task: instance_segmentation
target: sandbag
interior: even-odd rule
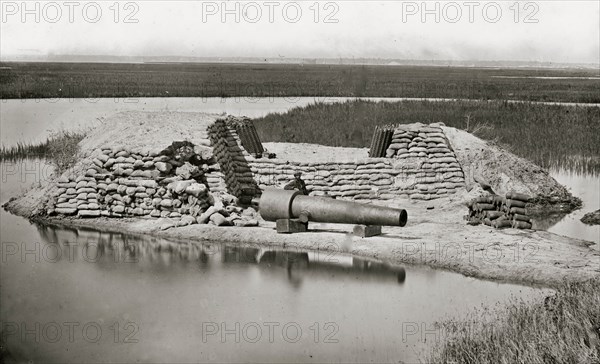
[[[515,192],[511,191],[512,192],[508,192],[506,196],[508,200],[509,199],[516,200],[525,202],[529,202],[531,199],[531,197],[525,194]]]
[[[526,206],[526,202],[518,200],[508,199],[506,200],[506,204],[509,208],[512,207],[516,207],[523,208]]]
[[[514,220],[526,222],[531,222],[531,218],[529,216],[518,214],[514,214],[513,217]]]
[[[513,214],[527,215],[526,210],[526,209],[518,207],[511,207],[509,210],[510,213]]]
[[[485,203],[478,203],[477,206],[478,211],[495,210],[495,206],[493,204]]]
[[[476,197],[475,202],[488,204],[493,202],[493,197],[491,196],[481,196],[477,198]]]
[[[495,219],[499,218],[504,215],[504,213],[500,211],[485,211],[485,216],[491,220],[495,220]]]
[[[495,195],[497,196],[493,196],[493,202],[491,202],[497,206],[501,206],[504,203],[505,199],[501,196]]]
[[[512,225],[513,228],[522,229],[530,229],[532,228],[532,224],[528,222],[523,221],[513,220]]]
[[[511,227],[512,223],[508,220],[506,220],[498,218],[499,219],[494,220],[493,222],[493,226],[498,229],[499,228]]]

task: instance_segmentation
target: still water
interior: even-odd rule
[[[87,99],[42,99],[0,100],[0,127],[2,131],[0,138],[0,143],[9,146],[14,145],[18,141],[32,142],[45,140],[49,131],[56,131],[64,129],[86,129],[100,124],[102,120],[118,112],[125,111],[173,111],[188,112],[225,113],[238,116],[259,117],[278,112],[283,113],[294,107],[305,106],[313,102],[331,102],[347,100],[349,98],[321,97],[278,97],[268,98],[235,97],[231,98],[117,98]]]
[[[457,274],[412,266],[397,266],[341,254],[274,249],[244,244],[193,244],[172,242],[164,239],[88,229],[75,229],[35,224],[1,210],[0,217],[2,256],[0,267],[0,314],[3,354],[8,361],[79,362],[330,362],[414,362],[423,357],[427,343],[444,338],[444,332],[433,323],[448,316],[463,315],[472,308],[505,302],[513,296],[527,300],[540,299],[547,291],[522,286],[481,281]],[[15,173],[2,175],[1,202],[35,183]]]
[[[562,170],[555,170],[550,173],[558,182],[570,188],[572,193],[582,199],[583,203],[583,208],[565,216],[559,216],[554,220],[549,220],[550,224],[546,230],[558,234],[595,242],[594,249],[600,249],[600,225],[586,225],[579,220],[587,213],[600,209],[600,176],[595,176],[588,174],[580,174]]]

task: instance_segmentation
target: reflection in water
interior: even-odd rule
[[[532,150],[527,156],[535,163],[550,171],[557,171],[555,170],[567,171],[584,176],[590,176],[594,178],[600,177],[600,156],[590,156],[574,155],[567,152],[561,153],[556,153],[556,150]],[[569,148],[568,144],[564,147]]]
[[[400,284],[404,283],[407,275],[404,268],[368,259],[336,254],[332,252],[308,252],[289,249],[269,250],[257,246],[186,242],[174,242],[157,237],[98,231],[83,228],[79,229],[46,225],[36,224],[40,236],[51,248],[45,248],[49,259],[53,261],[65,260],[72,261],[80,260],[96,263],[100,268],[110,269],[114,263],[132,263],[131,270],[141,267],[157,272],[170,268],[174,265],[196,263],[200,269],[209,269],[213,265],[222,264],[231,265],[248,264],[270,269],[281,268],[293,287],[298,288],[307,274],[323,274],[334,278],[338,276],[359,275],[382,281],[395,281]]]
[[[297,252],[281,250],[271,250],[262,252],[258,260],[258,264],[265,265],[270,267],[275,266],[285,268],[287,271],[289,281],[295,286],[299,286],[302,280],[303,272],[308,271],[333,275],[338,272],[340,276],[346,274],[360,275],[374,277],[381,280],[391,280],[388,278],[395,278],[398,283],[404,283],[406,276],[405,268],[397,267],[384,263],[356,257],[334,256],[308,252]],[[350,258],[350,264],[347,263]]]
[[[569,214],[562,212],[557,212],[543,215],[532,215],[532,228],[536,230],[547,230],[551,228],[565,218]]]
[[[0,211],[3,240],[36,244],[43,255],[39,261],[29,254],[25,260],[16,253],[0,264],[0,322],[22,323],[28,329],[53,323],[79,323],[79,331],[72,343],[66,330],[59,342],[23,340],[19,334],[12,335],[1,345],[16,362],[153,362],[272,362],[275,357],[277,362],[386,362],[391,361],[418,362],[427,345],[418,333],[402,336],[404,323],[419,323],[419,327],[432,328],[435,322],[449,316],[463,315],[476,306],[492,306],[514,295],[524,299],[537,299],[542,292],[532,288],[477,280],[452,273],[412,265],[408,281],[404,269],[365,259],[324,251],[304,252],[291,249],[266,249],[252,244],[236,245],[201,243],[179,243],[153,237],[30,224],[24,220]],[[241,339],[245,325],[275,323],[279,325],[272,342],[265,330],[259,342],[242,340],[236,343],[232,336],[213,335],[204,343],[202,327],[206,323],[215,323],[230,329],[239,323]],[[103,334],[99,342],[89,342],[82,334],[81,328],[87,323],[99,324]],[[116,323],[120,331],[132,322],[138,329],[135,344],[124,343],[123,339],[132,332],[125,330],[117,343],[114,336]],[[297,343],[291,343],[281,334],[285,325],[299,325],[303,334]],[[335,345],[324,342],[332,324],[336,327]],[[315,341],[315,322],[321,328],[319,342]]]
[[[551,176],[560,183],[568,187],[572,194],[582,199],[583,203],[583,207],[567,215],[552,215],[534,218],[534,227],[558,234],[575,238],[591,241],[596,243],[593,249],[600,249],[600,225],[592,226],[584,224],[580,220],[585,213],[600,209],[600,179],[597,174],[583,173],[576,173],[572,171],[555,169],[551,171]]]

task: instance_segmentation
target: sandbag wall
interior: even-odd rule
[[[463,172],[439,126],[418,124],[397,126],[382,133],[377,153],[382,154],[382,146],[391,143],[385,150],[386,157],[332,162],[298,162],[265,157],[265,152],[248,119],[230,117],[216,121],[207,127],[205,135],[196,136],[196,146],[186,141],[174,142],[167,149],[156,151],[130,150],[126,147],[105,148],[96,150],[78,165],[85,167],[77,173],[67,173],[59,179],[46,208],[46,213],[87,217],[112,217],[139,216],[180,218],[186,223],[207,222],[206,212],[229,219],[212,223],[218,224],[234,224],[235,220],[243,217],[239,211],[226,211],[221,207],[208,209],[216,204],[211,193],[228,192],[239,199],[255,197],[260,194],[260,189],[270,186],[279,186],[293,180],[295,171],[301,171],[311,195],[323,195],[347,199],[389,199],[404,197],[416,200],[431,200],[452,194],[465,187]],[[242,129],[247,140],[243,142],[237,131]],[[250,154],[244,146],[245,142],[256,153]],[[238,220],[240,226],[246,223]]]
[[[225,193],[229,191],[237,197],[256,194],[258,190],[245,157],[250,157],[243,147],[235,129],[242,127],[248,134],[249,143],[260,152],[262,145],[248,125],[248,120],[229,117],[219,120],[208,126],[205,133],[195,136],[196,145],[186,141],[176,141],[163,150],[146,151],[132,150],[125,146],[98,149],[77,164],[77,171],[72,170],[60,177],[46,204],[46,213],[82,217],[116,217],[137,216],[181,218],[192,223],[199,219],[201,224],[208,221],[206,214],[223,216],[229,220],[216,225],[245,225],[251,214],[242,215],[239,211],[228,211],[217,202],[216,212],[208,208],[215,205],[213,193]]]
[[[494,195],[482,196],[471,201],[467,205],[469,209],[469,213],[466,218],[471,225],[483,224],[497,228],[504,228],[509,227],[521,229],[532,229],[531,219],[527,214],[525,207],[530,200],[530,196],[514,192],[509,192],[505,197]]]
[[[131,152],[123,148],[96,150],[90,164],[85,171],[77,176],[62,176],[58,181],[54,196],[47,206],[47,214],[75,215],[79,217],[112,217],[135,216],[168,217],[181,217],[188,214],[190,222],[210,206],[206,185],[194,179],[183,180],[182,175],[190,176],[190,172],[182,168],[177,175],[177,165],[184,167],[186,163],[173,159],[169,156],[156,153]]]
[[[440,126],[436,124],[425,125],[419,123],[415,124],[398,125],[394,130],[391,142],[386,151],[386,157],[391,158],[407,158],[426,157],[431,160],[431,163],[445,163],[447,168],[453,166],[460,167],[447,139]]]
[[[398,197],[407,197],[417,200],[431,200],[452,194],[465,186],[464,174],[439,124],[428,125],[418,123],[408,124],[376,126],[369,151],[369,158],[357,161],[334,163],[306,163],[292,162],[274,159],[252,159],[250,163],[260,188],[271,186],[280,186],[292,180],[294,171],[301,171],[305,182],[312,195],[325,195],[353,199],[390,199]]]
[[[238,198],[242,198],[246,197],[250,198],[260,193],[252,172],[248,163],[247,158],[251,158],[250,154],[243,147],[235,129],[235,123],[237,119],[230,117],[231,118],[218,120],[208,128],[209,137],[213,146],[213,153],[220,167],[220,173],[210,176],[209,183],[213,183],[216,178],[224,180],[227,191]],[[214,185],[210,184],[211,191]]]
[[[407,161],[400,163],[396,160],[385,158],[367,158],[363,160],[336,163],[332,162],[293,162],[275,159],[250,159],[250,166],[260,188],[271,186],[280,186],[292,180],[294,172],[298,171],[302,172],[302,178],[306,183],[311,195],[322,196],[324,195],[349,199],[378,199],[387,200],[402,197],[410,198],[416,200],[431,200],[452,194],[464,187],[464,178],[460,169],[446,172],[434,172],[429,165],[424,168],[419,161]]]

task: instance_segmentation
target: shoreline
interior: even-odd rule
[[[377,153],[370,159],[366,148],[336,148],[315,144],[265,143],[266,150],[275,151],[279,158],[257,159],[247,151],[237,131],[238,126],[250,149],[258,150],[262,143],[257,139],[250,119],[223,118],[213,113],[164,112],[122,112],[76,144],[82,153],[71,169],[10,200],[4,207],[11,213],[42,223],[147,235],[185,242],[217,242],[345,253],[395,264],[424,265],[486,280],[554,287],[566,281],[578,281],[600,276],[600,252],[590,248],[591,242],[535,230],[498,229],[483,225],[470,226],[465,219],[467,202],[487,192],[500,196],[514,190],[533,197],[531,204],[545,211],[574,209],[582,202],[540,167],[470,133],[440,124],[402,124],[384,132],[398,143],[378,142]],[[316,195],[325,195],[367,203],[404,208],[408,213],[408,223],[403,227],[383,227],[383,235],[363,239],[352,235],[354,225],[309,223],[309,232],[289,235],[276,234],[274,222],[266,222],[251,211],[235,210],[231,220],[247,218],[259,227],[220,227],[205,224],[215,211],[267,188],[291,181],[298,170],[303,172]],[[207,179],[199,184],[196,174]]]
[[[436,269],[440,269],[479,279],[506,283],[553,288],[567,281],[576,282],[600,276],[600,252],[589,247],[595,243],[558,235],[544,231],[505,229],[498,230],[485,226],[468,226],[462,219],[463,206],[442,201],[436,203],[433,210],[428,210],[431,204],[407,202],[405,207],[409,213],[408,224],[404,227],[383,227],[383,235],[364,239],[351,235],[353,225],[309,223],[309,233],[277,234],[274,229],[275,223],[260,220],[260,227],[221,227],[197,224],[161,230],[161,225],[170,219],[128,218],[115,219],[107,218],[79,219],[69,218],[29,218],[31,222],[71,228],[87,228],[127,234],[154,236],[180,243],[236,243],[242,245],[258,247],[272,247],[338,253],[379,260],[392,264],[424,265]],[[27,213],[20,211],[17,199],[4,204],[5,210],[15,215],[27,218]]]

